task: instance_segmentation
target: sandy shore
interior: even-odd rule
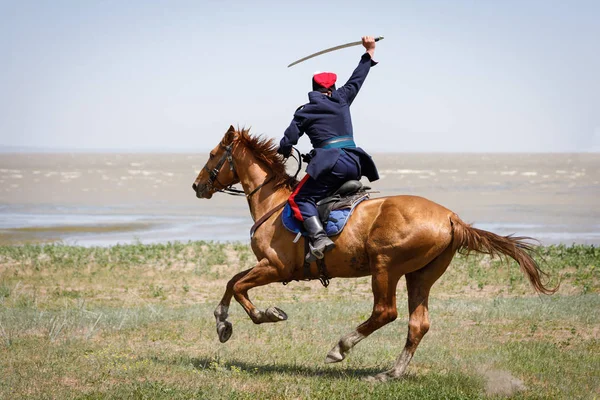
[[[203,154],[76,154],[3,154],[0,161],[0,241],[8,242],[66,240],[89,244],[111,244],[121,241],[142,240],[147,242],[185,239],[246,240],[251,221],[245,200],[219,193],[210,200],[197,200],[190,186],[208,156]],[[600,154],[373,154],[381,175],[380,180],[371,184],[377,196],[408,194],[424,196],[457,212],[464,220],[499,233],[538,234],[547,243],[576,243],[600,244]],[[290,162],[290,173],[297,167]]]

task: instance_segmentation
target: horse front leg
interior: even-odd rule
[[[265,322],[276,322],[287,320],[287,316],[285,312],[276,307],[271,307],[264,311],[258,310],[249,299],[247,293],[253,287],[264,285],[281,280],[280,276],[276,267],[272,266],[268,260],[263,259],[254,267],[236,274],[228,283],[224,294],[214,313],[216,320],[216,327],[220,342],[224,343],[229,340],[232,334],[232,324],[227,320],[228,316],[228,312],[231,300],[234,296],[254,322],[258,324]]]
[[[268,259],[264,258],[253,268],[246,274],[233,284],[233,295],[238,302],[244,309],[248,315],[255,324],[259,324],[269,322],[278,322],[287,320],[287,314],[282,310],[276,307],[270,307],[263,311],[255,307],[248,296],[248,291],[252,288],[265,285],[282,280],[281,270],[271,263]]]
[[[233,287],[239,280],[249,273],[253,269],[248,269],[237,274],[232,277],[226,286],[226,290],[219,304],[215,310],[214,315],[216,319],[216,327],[220,342],[225,343],[231,337],[232,331],[232,324],[227,320],[230,303],[233,296]]]

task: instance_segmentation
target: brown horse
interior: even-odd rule
[[[445,271],[458,250],[510,257],[516,260],[536,291],[549,295],[556,290],[545,287],[539,278],[543,273],[529,253],[533,249],[525,237],[499,236],[493,233],[471,227],[462,221],[455,213],[427,199],[414,196],[394,196],[373,199],[360,203],[343,231],[333,239],[337,246],[325,256],[328,276],[350,278],[371,275],[374,304],[370,318],[339,340],[326,357],[326,363],[342,361],[356,344],[376,330],[397,319],[396,296],[397,284],[402,276],[406,276],[409,316],[407,341],[393,368],[374,377],[378,381],[403,375],[419,343],[429,328],[428,299],[431,286]],[[232,325],[227,319],[232,295],[239,302],[255,324],[287,320],[287,315],[279,308],[271,307],[263,311],[256,308],[248,297],[248,291],[257,286],[308,278],[303,270],[304,250],[302,243],[293,243],[294,235],[283,226],[277,206],[285,203],[296,183],[286,172],[283,158],[276,153],[276,144],[271,140],[251,136],[247,130],[236,130],[231,126],[221,141],[210,153],[209,159],[192,186],[197,197],[209,199],[216,192],[240,182],[249,204],[253,221],[264,220],[251,239],[251,247],[258,261],[254,267],[237,274],[228,282],[224,295],[214,313],[220,342],[226,342],[232,334]],[[317,266],[313,263],[310,270],[311,278],[318,278]],[[268,215],[274,208],[278,211]]]

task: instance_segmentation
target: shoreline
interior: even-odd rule
[[[127,222],[118,222],[118,216],[111,215],[102,222],[98,222],[98,215],[88,220],[82,217],[79,224],[70,223],[39,225],[27,225],[15,227],[0,227],[0,245],[48,244],[52,243],[88,247],[110,247],[116,245],[142,244],[147,245],[175,242],[183,243],[198,241],[209,241],[219,243],[228,243],[233,242],[250,243],[249,231],[253,221],[249,218],[238,218],[214,216],[199,216],[192,218],[176,216],[142,216],[137,219],[127,215]],[[530,237],[545,246],[552,245],[583,245],[600,246],[600,225],[592,225],[586,228],[576,225],[527,224],[515,222],[482,222],[471,224],[477,228],[492,232],[501,236],[513,235]]]

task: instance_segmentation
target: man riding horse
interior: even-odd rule
[[[277,282],[318,278],[318,265],[310,264],[306,268],[302,245],[293,241],[293,234],[283,225],[283,208],[289,202],[313,238],[312,259],[331,249],[331,243],[325,237],[315,207],[315,202],[340,186],[344,181],[365,176],[371,180],[378,179],[377,171],[370,157],[354,145],[348,109],[374,63],[372,59],[375,46],[373,38],[366,37],[361,41],[367,50],[349,81],[336,91],[334,75],[316,75],[314,79],[315,91],[309,93],[310,102],[297,111],[278,148],[279,153],[288,156],[301,135],[306,132],[314,146],[306,177],[297,187],[295,178],[287,174],[284,161],[276,151],[274,141],[249,134],[248,130],[236,130],[232,125],[215,147],[192,185],[196,198],[210,199],[214,193],[231,191],[231,185],[241,184],[255,225],[250,244],[257,261],[253,267],[237,273],[228,281],[222,298],[214,313],[219,340],[223,343],[229,340],[233,332],[228,310],[234,297],[255,324],[272,323],[288,320],[287,314],[279,308],[272,306],[262,310],[254,305],[247,293],[255,288]],[[529,237],[503,236],[467,225],[455,212],[420,196],[398,195],[370,199],[359,204],[356,209],[360,217],[352,218],[335,239],[337,247],[328,254],[328,278],[354,278],[370,276],[373,295],[373,308],[368,319],[340,338],[324,359],[329,363],[343,361],[358,343],[398,317],[396,292],[400,279],[405,277],[409,316],[407,337],[402,351],[391,369],[376,375],[371,379],[383,381],[403,376],[419,344],[430,327],[428,305],[431,287],[445,273],[457,251],[466,253],[475,252],[514,259],[537,292],[551,294],[557,291],[542,282],[543,272],[531,254],[535,249]]]
[[[337,77],[334,73],[326,72],[314,74],[312,82],[313,90],[308,93],[309,102],[296,110],[293,119],[280,142],[279,153],[286,157],[290,156],[293,147],[305,132],[310,139],[313,149],[309,154],[310,160],[306,170],[306,174],[289,198],[289,202],[295,217],[302,222],[310,239],[310,252],[305,258],[309,262],[324,258],[324,253],[334,248],[335,244],[328,238],[318,215],[316,203],[329,195],[349,180],[359,180],[363,175],[373,182],[379,178],[378,172],[372,159],[366,152],[356,145],[353,139],[353,130],[349,108],[366,78],[372,66],[378,64],[373,59],[376,44],[374,37],[366,36],[362,38],[362,44],[366,50],[354,72],[345,85],[336,90],[335,84]]]

